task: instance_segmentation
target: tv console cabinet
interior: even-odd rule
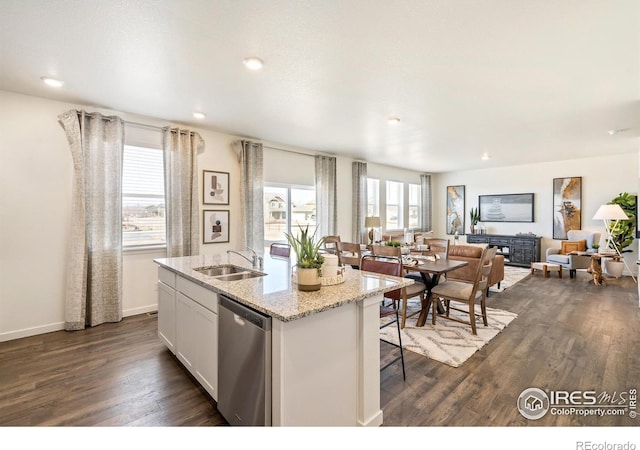
[[[531,267],[531,262],[540,262],[541,248],[541,237],[533,235],[505,235],[483,234],[466,234],[467,243],[485,243],[492,247],[498,247],[498,254],[502,254],[505,259],[505,264],[514,266]]]

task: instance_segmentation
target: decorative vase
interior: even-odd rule
[[[618,278],[622,275],[624,268],[624,263],[621,261],[617,261],[610,259],[606,259],[604,262],[604,269],[606,274],[611,277]]]
[[[315,291],[320,290],[322,281],[318,273],[320,269],[314,268],[297,268],[297,286],[299,290],[304,291]]]

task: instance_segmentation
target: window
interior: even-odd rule
[[[166,245],[165,201],[163,151],[158,149],[125,145],[123,156],[122,202],[123,232],[123,248]]]
[[[367,178],[367,216],[380,216],[380,212],[379,179]]]
[[[271,185],[265,184],[264,189],[264,244],[267,249],[274,242],[286,242],[285,233],[297,235],[299,231],[298,225],[303,227],[308,225],[310,235],[316,231],[316,206],[315,189],[311,187],[284,185]]]
[[[408,204],[409,212],[409,221],[408,226],[413,229],[420,228],[420,221],[421,199],[421,186],[418,184],[409,184],[409,200]]]
[[[403,201],[404,197],[403,195],[404,185],[402,182],[386,181],[386,230],[401,229],[403,226]]]

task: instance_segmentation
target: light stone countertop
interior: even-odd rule
[[[162,267],[178,274],[214,292],[223,294],[241,303],[281,321],[288,322],[378,294],[413,284],[413,280],[359,271],[347,267],[345,274],[345,282],[337,285],[323,286],[319,291],[309,292],[299,291],[292,281],[292,261],[284,258],[271,257],[268,253],[264,255],[264,268],[260,272],[266,273],[265,276],[234,281],[222,281],[194,270],[195,268],[208,267],[225,264],[231,264],[244,267],[248,270],[253,270],[250,263],[236,254],[226,254],[202,255],[172,258],[160,258],[153,260]],[[251,252],[241,252],[250,258]]]

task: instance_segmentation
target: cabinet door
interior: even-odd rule
[[[157,282],[158,290],[158,336],[174,355],[175,354],[176,328],[176,291],[162,282]]]
[[[195,377],[213,398],[217,401],[218,367],[218,315],[207,309],[197,304],[195,306],[195,320],[194,327],[197,333],[198,345],[197,354],[195,364]]]
[[[195,376],[195,363],[197,355],[198,343],[198,338],[195,323],[196,318],[195,309],[197,304],[189,298],[178,291],[176,303],[176,356],[191,373]]]

